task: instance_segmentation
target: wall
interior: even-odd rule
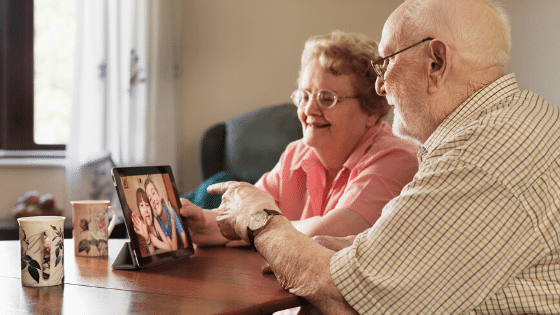
[[[4,164],[9,161],[2,160],[4,163],[0,165],[0,183],[2,183],[0,191],[0,219],[12,218],[12,211],[18,198],[23,195],[28,191],[35,190],[41,195],[49,193],[53,195],[55,199],[57,207],[63,210],[65,215],[71,214],[71,207],[67,199],[66,192],[64,169],[61,165],[43,165],[36,163],[41,161],[32,162],[25,165],[18,165],[22,162],[13,161],[9,164]]]
[[[180,120],[180,172],[183,190],[193,189],[199,182],[197,163],[198,138],[205,129],[236,114],[264,106],[290,101],[289,96],[294,89],[303,44],[309,36],[327,33],[335,29],[362,33],[378,42],[385,19],[402,1],[370,0],[328,1],[312,0],[303,1],[295,0],[273,1],[246,0],[215,0],[211,1],[185,1],[183,7],[183,33],[180,88],[178,99],[182,100],[178,116]],[[533,89],[552,103],[560,107],[560,5],[560,1],[538,0],[505,0],[504,4],[512,19],[513,50],[509,69],[517,73],[520,89]]]
[[[504,1],[506,9],[511,17],[513,45],[509,67],[510,71],[516,73],[520,89],[534,91],[556,106],[560,106],[560,0],[535,0],[529,1],[521,0],[509,1]]]
[[[242,112],[269,105],[291,102],[289,97],[294,88],[304,42],[312,35],[328,33],[336,29],[353,32],[359,32],[378,41],[386,17],[399,5],[399,1],[377,1],[355,0],[346,1],[294,0],[272,1],[246,0],[217,0],[213,1],[186,1],[183,6],[183,58],[181,62],[180,95],[182,110],[178,113],[181,120],[180,143],[182,185],[187,191],[200,183],[197,165],[198,140],[201,133],[210,126]]]
[[[303,43],[309,36],[327,33],[335,29],[362,33],[379,41],[384,21],[401,2],[392,0],[348,0],[344,1],[296,0],[270,1],[248,0],[213,0],[209,1],[181,1],[183,21],[182,40],[176,44],[181,52],[179,88],[176,96],[179,104],[178,114],[180,166],[175,175],[180,178],[180,191],[187,191],[199,185],[197,154],[199,135],[211,125],[237,114],[263,106],[288,102],[290,93],[294,90]],[[505,6],[512,19],[513,50],[509,70],[515,72],[521,89],[532,89],[554,104],[560,107],[560,10],[560,1],[538,0],[504,0]],[[8,217],[16,199],[32,188],[42,193],[53,193],[63,207],[68,208],[66,200],[63,169],[58,166],[13,166],[0,164],[0,180],[3,184],[0,190],[0,219]]]

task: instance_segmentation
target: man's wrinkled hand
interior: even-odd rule
[[[279,210],[272,196],[265,192],[248,183],[231,181],[212,185],[207,188],[207,192],[211,194],[222,194],[222,201],[218,211],[217,222],[223,236],[231,240],[243,240],[248,242],[247,233],[247,225],[250,216],[257,211],[264,209]]]

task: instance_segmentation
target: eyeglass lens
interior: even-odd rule
[[[316,93],[316,100],[319,106],[323,108],[329,108],[335,105],[337,100],[337,96],[334,92],[327,90],[321,90]],[[293,103],[298,107],[304,107],[308,104],[310,97],[313,97],[313,94],[306,90],[299,89],[293,92],[292,97]]]

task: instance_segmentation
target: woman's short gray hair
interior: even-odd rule
[[[322,67],[334,75],[353,75],[354,79],[353,85],[356,93],[359,97],[362,110],[371,115],[375,114],[379,116],[378,122],[382,120],[388,113],[390,107],[384,97],[377,94],[375,88],[377,76],[370,62],[375,61],[379,59],[377,43],[361,34],[355,33],[348,33],[336,30],[329,34],[313,36],[306,41],[304,50],[302,55],[299,82],[302,72],[311,61],[318,60]]]

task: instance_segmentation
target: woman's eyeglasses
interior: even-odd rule
[[[334,107],[338,101],[348,98],[358,98],[358,96],[337,96],[333,91],[327,90],[320,90],[315,92],[314,94],[306,90],[302,89],[297,89],[291,94],[291,98],[295,106],[302,108],[306,107],[310,99],[315,95],[315,99],[317,103],[321,108],[326,109]]]

